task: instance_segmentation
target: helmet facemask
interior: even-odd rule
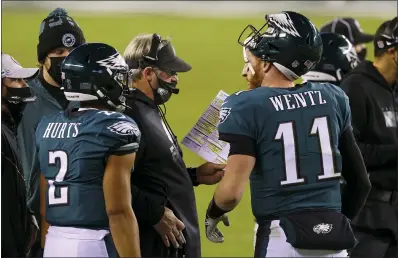
[[[101,78],[97,84],[102,86],[98,87],[94,85],[93,89],[98,98],[104,102],[108,107],[115,110],[119,112],[123,112],[126,107],[125,100],[126,102],[126,96],[129,92],[128,88],[129,78],[128,70],[127,65],[125,68],[117,69],[112,70],[108,69],[108,73],[112,76],[104,79]]]
[[[319,33],[314,25],[304,15],[290,11],[280,13],[265,15],[265,23],[259,30],[250,24],[243,30],[238,39],[238,43],[242,46],[250,50],[251,53],[263,61],[270,63],[290,81],[296,80],[313,68],[319,61],[322,54],[322,42],[320,38]],[[246,41],[247,37],[251,39]]]
[[[260,42],[265,38],[278,38],[279,36],[280,30],[269,25],[268,20],[261,28],[257,30],[254,26],[250,24],[243,30],[238,39],[238,43],[245,48],[249,49],[251,52],[262,60],[266,62],[272,62],[277,61],[268,55],[263,53],[269,53],[269,51],[264,51],[265,49],[261,49],[262,54],[260,54],[258,50]],[[264,44],[261,45],[265,46]]]

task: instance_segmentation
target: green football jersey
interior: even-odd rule
[[[42,118],[36,131],[36,140],[41,172],[47,181],[46,200],[46,219],[49,224],[55,226],[62,226],[92,228],[108,228],[108,218],[106,213],[103,189],[103,179],[108,155],[121,155],[136,152],[139,146],[140,132],[135,122],[130,118],[118,112],[102,111],[95,109],[81,109],[73,114],[67,111],[53,114]]]
[[[262,87],[233,94],[225,100],[220,112],[220,122],[218,128],[220,134],[229,134],[244,135],[256,140],[256,163],[250,177],[252,208],[254,216],[259,221],[271,216],[277,217],[305,209],[316,209],[322,208],[336,210],[341,210],[340,183],[342,162],[338,146],[340,136],[351,124],[350,112],[348,98],[340,88],[328,83],[312,83],[308,82],[292,88],[280,88]]]

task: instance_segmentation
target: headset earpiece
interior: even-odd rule
[[[152,37],[152,41],[151,46],[149,53],[145,56],[144,57],[145,59],[149,59],[150,61],[155,62],[158,60],[157,53],[158,55],[158,49],[161,42],[161,38],[158,34],[154,33]]]
[[[150,50],[147,55],[144,56],[138,60],[138,64],[141,69],[143,69],[151,65],[156,66],[156,63],[158,59],[157,55],[158,53],[159,46],[161,42],[161,38],[159,34],[154,33],[152,37],[152,41],[151,45]]]

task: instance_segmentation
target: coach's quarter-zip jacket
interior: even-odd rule
[[[182,157],[182,153],[173,133],[161,116],[159,109],[145,94],[138,90],[134,90],[131,95],[127,98],[127,104],[132,109],[127,109],[124,113],[135,120],[141,132],[141,137],[140,146],[136,156],[135,166],[132,175],[132,184],[136,186],[141,190],[149,195],[151,200],[157,200],[152,206],[159,205],[163,205],[171,209],[174,213],[185,225],[184,235],[187,243],[184,247],[186,257],[201,257],[200,244],[200,238],[198,220],[193,184]],[[164,245],[160,237],[153,227],[149,219],[150,215],[148,213],[144,214],[140,211],[147,211],[148,201],[136,200],[133,193],[133,207],[135,211],[140,228],[140,233],[141,251],[143,256],[162,256],[169,252],[175,253],[176,250],[167,249]],[[154,249],[166,249],[163,251]]]

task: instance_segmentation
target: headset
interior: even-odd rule
[[[160,43],[161,45],[162,40],[161,36],[156,33],[154,33],[152,37],[152,41],[151,45],[150,50],[147,55],[145,55],[138,60],[138,67],[142,69],[143,69],[149,66],[153,66],[157,67],[158,56],[157,56],[160,49],[159,48]],[[179,89],[177,88],[166,86],[169,91],[174,94],[179,94]]]

